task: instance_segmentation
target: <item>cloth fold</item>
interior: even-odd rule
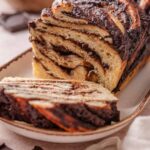
[[[111,137],[100,142],[96,144],[92,145],[85,150],[137,150],[135,149],[142,150],[150,150],[150,129],[149,131],[150,123],[150,116],[144,116],[142,117],[137,117],[133,123],[131,125],[126,135],[122,141],[122,143],[119,137]]]
[[[122,150],[136,150],[134,149],[143,150],[150,150],[150,116],[142,116],[144,117],[139,117],[135,119],[135,120],[130,127],[127,133],[127,134],[124,139],[122,145]]]

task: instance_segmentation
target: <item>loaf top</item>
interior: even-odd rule
[[[137,2],[126,0],[55,0],[52,6],[52,10],[53,14],[57,13],[57,10],[61,7],[63,13],[66,15],[80,19],[84,19],[84,20],[88,21],[88,24],[92,24],[100,27],[107,30],[113,38],[113,45],[119,52],[122,59],[128,59],[130,55],[135,48],[134,46],[138,39],[139,39],[142,32],[141,31],[145,29],[148,25],[148,21],[147,20],[144,24],[143,18],[147,18],[146,15],[139,6]],[[71,8],[71,13],[70,11]]]

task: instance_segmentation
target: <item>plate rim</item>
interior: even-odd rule
[[[32,52],[32,48],[30,48],[26,50],[12,59],[6,63],[1,66],[0,67],[0,72],[4,70],[5,68],[6,70],[8,66],[17,61],[25,55],[31,52]]]

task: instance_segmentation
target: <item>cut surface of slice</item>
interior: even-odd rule
[[[23,121],[31,124],[37,127],[63,130],[69,132],[83,132],[93,130],[104,126],[109,125],[113,122],[119,121],[119,112],[117,109],[117,105],[118,99],[106,89],[100,85],[95,83],[84,81],[83,82],[70,80],[60,80],[38,79],[16,78],[4,78],[0,83],[0,116],[13,120]],[[10,110],[9,112],[6,110]]]

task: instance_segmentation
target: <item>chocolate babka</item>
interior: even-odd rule
[[[42,78],[69,79],[93,81],[94,82],[100,83],[111,91],[115,91],[119,90],[124,81],[127,79],[130,74],[136,67],[140,68],[138,65],[139,63],[144,64],[148,55],[148,51],[146,49],[146,45],[149,35],[148,33],[150,25],[150,20],[148,6],[149,8],[149,1],[141,0],[142,1],[118,0],[55,0],[51,8],[44,9],[41,14],[41,18],[34,21],[29,24],[29,27],[31,35],[30,39],[32,43],[34,55],[33,68],[35,77]]]
[[[37,127],[49,129],[58,129],[70,132],[74,132],[78,131],[81,132],[93,130],[106,125],[109,125],[113,122],[119,121],[119,112],[116,106],[118,99],[112,95],[109,91],[98,84],[86,81],[80,82],[81,81],[53,80],[35,79],[13,78],[4,78],[0,83],[0,116],[6,118],[14,120],[23,121],[32,124]]]

